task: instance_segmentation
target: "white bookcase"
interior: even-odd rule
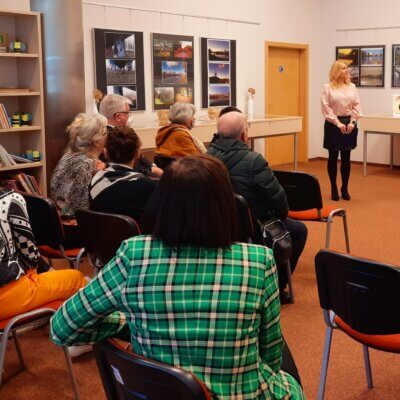
[[[23,53],[0,53],[0,102],[4,104],[9,116],[15,112],[28,112],[32,114],[32,120],[30,125],[17,128],[0,129],[0,143],[10,153],[19,155],[27,150],[40,150],[41,161],[0,168],[0,178],[4,178],[20,171],[35,176],[43,194],[46,194],[46,161],[45,148],[43,80],[41,29],[40,13],[32,12],[8,11],[0,9],[0,34],[7,33],[9,42],[17,40],[26,44],[28,50]],[[9,90],[2,92],[1,88],[29,89],[29,91]]]

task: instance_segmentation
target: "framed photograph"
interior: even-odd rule
[[[193,103],[194,99],[194,68],[193,45],[194,40],[192,36],[186,36],[162,34],[152,33],[152,40],[153,81],[153,110],[167,109],[177,101],[185,101]]]
[[[144,69],[143,44],[143,33],[139,32],[99,29],[93,29],[95,56],[95,67],[96,87],[105,94],[116,93],[130,98],[132,102],[131,110],[145,110]]]
[[[400,118],[400,94],[393,94],[393,117],[398,118]]]
[[[383,44],[378,46],[350,46],[336,47],[336,60],[346,63],[348,66],[351,79],[351,82],[360,87],[384,87],[384,71],[385,51],[385,47]]]
[[[202,88],[202,108],[215,107],[236,106],[236,40],[201,38],[201,48]]]
[[[394,44],[396,45],[392,45],[392,87],[400,87],[400,44]]]

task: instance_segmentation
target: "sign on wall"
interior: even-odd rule
[[[202,108],[216,107],[236,106],[236,40],[217,39],[201,38],[201,47],[202,87]]]
[[[153,106],[154,110],[169,109],[171,105],[178,101],[194,102],[194,67],[193,44],[193,36],[170,35],[152,33],[152,40],[153,76]]]
[[[131,110],[145,110],[145,104],[144,72],[143,57],[143,32],[138,32],[103,29],[93,29],[94,33],[95,63],[96,88],[100,90],[105,94],[109,94],[113,93],[122,95],[128,98],[132,101]]]

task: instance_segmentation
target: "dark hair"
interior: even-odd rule
[[[199,247],[218,248],[228,248],[235,239],[236,229],[236,207],[232,188],[226,167],[220,160],[208,155],[199,155],[179,158],[166,169],[147,207],[142,220],[142,226],[145,232],[151,232],[154,237],[160,239],[168,246],[177,248],[188,245]]]
[[[220,110],[219,117],[220,117],[225,114],[231,112],[237,112],[242,113],[242,111],[238,108],[234,106],[228,106]]]
[[[127,163],[133,160],[135,156],[139,150],[141,144],[139,138],[133,129],[125,126],[121,127],[108,128],[108,133],[106,138],[105,147],[107,151],[109,161],[117,163]]]

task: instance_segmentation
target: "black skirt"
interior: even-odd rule
[[[357,141],[358,129],[357,124],[353,130],[350,134],[342,134],[337,126],[325,120],[324,131],[324,140],[323,147],[329,150],[342,150],[346,151],[353,150],[357,145]],[[345,116],[343,117],[338,117],[339,121],[346,125],[350,124],[351,116]]]

